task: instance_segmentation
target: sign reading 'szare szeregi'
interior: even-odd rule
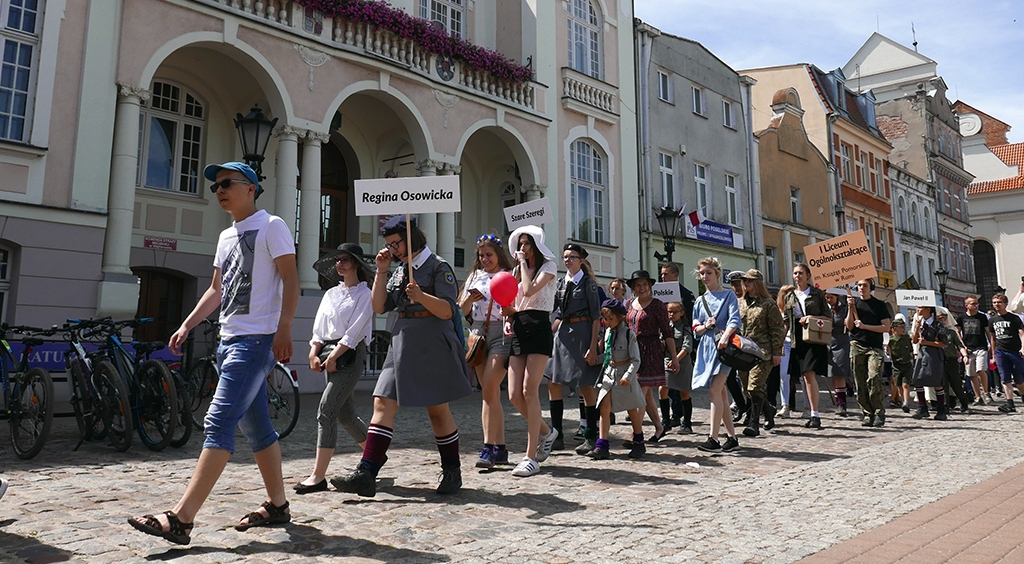
[[[540,226],[547,222],[553,217],[547,198],[547,197],[504,208],[507,226],[509,231],[513,231],[520,227],[531,225],[535,225]]]
[[[454,212],[461,211],[460,177],[456,175],[443,176],[356,180],[355,184],[356,216],[364,216]]]

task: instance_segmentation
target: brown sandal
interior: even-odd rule
[[[257,511],[249,513],[240,520],[239,524],[235,525],[235,529],[239,531],[244,531],[250,528],[286,523],[290,522],[291,516],[286,512],[290,503],[286,501],[283,505],[279,506],[274,505],[271,501],[266,501],[260,506],[267,511],[268,516],[265,516]],[[240,523],[243,519],[247,522],[244,524]]]
[[[128,523],[136,529],[147,534],[160,537],[177,544],[186,545],[190,544],[190,533],[193,528],[194,523],[184,523],[179,520],[175,513],[168,511],[162,513],[167,517],[169,530],[165,532],[161,524],[154,515],[148,514],[143,516],[144,521],[139,521],[138,518],[129,518]]]

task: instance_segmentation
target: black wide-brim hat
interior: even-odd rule
[[[363,270],[368,280],[373,280],[373,273],[364,255],[362,248],[358,244],[345,242],[341,244],[337,249],[324,254],[322,257],[313,264],[313,268],[323,277],[336,283],[340,283],[342,280],[336,269],[336,264],[339,256],[343,254],[347,255],[353,258],[357,267]]]
[[[649,283],[652,287],[656,282],[656,280],[650,276],[649,272],[641,269],[633,272],[630,278],[627,282],[628,285],[631,290],[637,280],[644,279],[648,280]]]

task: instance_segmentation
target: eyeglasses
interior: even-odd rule
[[[400,245],[404,242],[404,238],[390,243],[386,243],[386,247],[392,252],[397,252]]]
[[[502,240],[498,237],[492,234],[486,234],[479,237],[477,241],[478,244],[484,242],[490,242],[495,244],[500,248],[503,244]]]
[[[564,256],[563,259],[566,262],[571,262],[576,261],[581,259],[581,257],[580,256],[568,255],[569,256]]]
[[[338,264],[347,264],[353,262],[353,258],[347,255],[341,255],[337,257],[336,262]]]
[[[237,183],[252,184],[249,180],[235,179],[225,179],[221,181],[216,182],[210,186],[210,190],[212,193],[216,193],[218,189],[222,188],[226,190],[230,187],[232,183]]]

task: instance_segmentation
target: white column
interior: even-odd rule
[[[278,143],[277,148],[277,160],[275,168],[276,183],[275,206],[275,214],[283,219],[288,226],[294,231],[296,216],[296,202],[298,163],[298,137],[305,132],[292,126],[285,125],[277,128]]]
[[[437,214],[438,218],[437,239],[438,239],[436,251],[438,255],[454,264],[455,236],[455,213],[451,212]],[[462,167],[448,163],[445,163],[442,168],[440,174],[444,176],[459,174]]]
[[[544,196],[547,185],[533,184],[532,185],[521,187],[526,196],[526,201],[532,201],[537,200]]]
[[[118,88],[119,95],[116,107],[110,181],[107,206],[108,211],[102,261],[103,278],[98,287],[97,316],[131,317],[137,310],[139,291],[137,280],[130,270],[131,241],[135,202],[135,185],[138,157],[140,102],[149,99],[150,92],[140,87],[120,84]]]
[[[301,174],[302,182],[300,198],[299,241],[297,250],[300,290],[319,290],[317,275],[311,266],[319,257],[319,250],[321,195],[321,144],[330,140],[327,133],[308,132],[303,142],[303,153]]]
[[[438,214],[434,213],[421,213],[419,216],[419,221],[418,225],[425,235],[427,240],[427,245],[436,252],[438,249]],[[428,159],[415,164],[420,176],[436,176],[437,170],[443,163]],[[440,255],[447,260],[451,260],[451,256],[447,257]]]

